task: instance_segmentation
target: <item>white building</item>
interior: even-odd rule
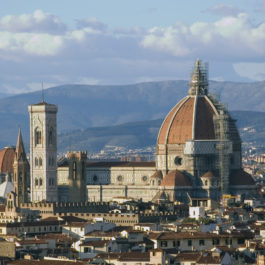
[[[34,202],[41,201],[56,202],[58,198],[57,193],[57,123],[56,119],[57,109],[57,105],[48,104],[44,101],[38,104],[31,105],[27,108],[30,114],[30,167],[31,189],[31,201]]]

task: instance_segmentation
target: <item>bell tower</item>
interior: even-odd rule
[[[20,203],[25,203],[29,201],[29,194],[28,194],[30,186],[30,181],[29,174],[30,170],[29,163],[27,159],[23,143],[21,130],[19,128],[19,131],[16,148],[14,161],[13,168],[13,180],[16,197],[16,204],[18,207]]]
[[[30,116],[30,167],[31,189],[31,201],[36,202],[40,201],[55,202],[57,201],[57,130],[57,120],[56,116],[58,110],[56,105],[46,103],[43,101],[38,104],[30,105],[28,109]]]

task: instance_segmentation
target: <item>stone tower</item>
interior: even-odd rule
[[[28,109],[30,116],[30,167],[31,189],[31,201],[34,202],[40,201],[55,202],[57,201],[57,128],[56,115],[58,110],[56,105],[49,104],[44,101],[38,104],[30,105]]]
[[[83,202],[87,201],[86,196],[86,166],[87,154],[88,153],[79,151],[77,152],[69,152],[67,153],[67,157],[69,161],[69,201],[72,202]]]
[[[29,179],[29,175],[30,171],[29,163],[27,159],[26,155],[22,138],[21,130],[19,128],[19,131],[16,148],[13,167],[13,180],[16,197],[16,205],[20,206],[18,205],[21,203],[25,203],[29,201],[30,177]]]

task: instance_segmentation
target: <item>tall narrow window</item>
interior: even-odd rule
[[[48,138],[48,144],[51,145],[53,144],[53,128],[51,128],[49,129]]]
[[[35,161],[35,167],[38,167],[39,163],[38,162],[38,158],[36,156]]]
[[[21,186],[22,182],[22,172],[19,172],[18,181],[20,184]]]
[[[39,158],[39,166],[42,166],[42,158]]]
[[[76,173],[77,169],[76,161],[74,161],[73,164],[73,179],[76,179],[76,175],[77,171]]]
[[[38,186],[38,180],[39,179],[35,178],[35,186]]]
[[[37,127],[35,130],[35,145],[41,144],[42,142],[42,136],[40,128]]]
[[[42,186],[42,178],[40,178],[39,181],[39,185]]]

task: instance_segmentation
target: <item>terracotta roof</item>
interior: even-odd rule
[[[196,252],[182,252],[184,253],[180,253],[176,256],[176,260],[179,261],[185,262],[186,261],[196,261],[201,255],[200,253]]]
[[[13,172],[13,166],[15,155],[15,148],[13,147],[6,147],[0,151],[0,172],[6,173],[10,172]]]
[[[197,264],[219,264],[217,265],[221,264],[221,258],[219,257],[213,257],[212,255],[208,255],[206,256],[202,255],[197,261]]]
[[[126,253],[121,253],[121,256],[119,257],[119,261],[138,261],[142,262],[146,261],[150,261],[150,254],[147,252],[128,252]]]
[[[195,136],[194,136],[196,140],[215,139],[215,132],[214,127],[213,116],[215,115],[215,111],[212,106],[213,105],[210,105],[208,97],[198,97],[195,114],[196,115],[195,122]]]
[[[105,246],[107,246],[105,245],[111,241],[109,240],[95,240],[91,241],[88,241],[84,243],[80,244],[80,246],[89,246],[101,248]]]
[[[216,177],[212,171],[209,171],[207,172],[200,177],[202,178],[216,178]]]
[[[230,185],[234,186],[235,185],[255,185],[255,182],[251,175],[246,172],[242,169],[238,169],[240,170],[234,170],[230,175],[229,179]]]
[[[157,142],[159,144],[184,144],[188,140],[194,139],[195,140],[202,140],[215,139],[215,133],[214,129],[213,116],[215,115],[216,111],[213,105],[210,100],[207,96],[187,96],[178,103],[170,112],[165,119],[160,129]]]
[[[48,242],[44,240],[42,240],[36,239],[36,240],[34,239],[32,240],[26,240],[18,242],[21,244],[19,245],[26,245],[41,244],[48,244]]]
[[[188,176],[183,173],[182,172],[178,170],[174,170],[174,171],[169,172],[164,178],[161,183],[161,186],[171,186],[169,187],[176,186],[192,186],[191,182]]]
[[[80,228],[85,227],[88,223],[92,223],[88,221],[86,223],[82,222],[73,222],[67,223],[62,226],[66,227],[82,227]]]
[[[16,261],[11,261],[7,263],[10,265],[66,265],[64,264],[71,265],[77,265],[82,264],[87,265],[87,262],[77,261],[69,261],[61,260],[63,261],[55,260],[14,260]]]
[[[155,172],[150,178],[154,178],[161,179],[163,178],[163,175],[161,170],[159,170]]]
[[[226,233],[224,232],[219,234],[206,232],[176,232],[170,231],[172,232],[153,232],[149,233],[149,238],[155,240],[166,240],[185,239],[198,239],[217,238],[247,238],[249,239],[254,237],[254,234],[250,232],[238,232]]]
[[[62,223],[59,221],[36,221],[34,222],[25,222],[9,223],[0,223],[0,226],[5,227],[23,227],[38,226],[42,226],[55,225],[59,225]]]

